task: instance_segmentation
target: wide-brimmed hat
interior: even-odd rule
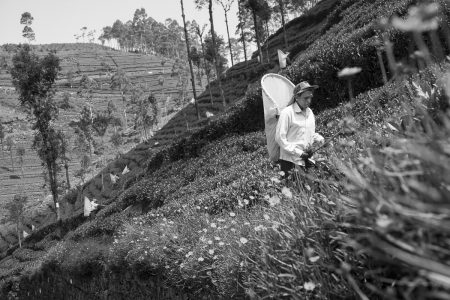
[[[293,93],[293,95],[298,95],[308,90],[313,90],[318,88],[318,86],[316,85],[310,85],[307,81],[303,81],[301,82],[295,86]]]

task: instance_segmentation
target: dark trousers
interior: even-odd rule
[[[280,164],[281,170],[282,172],[283,170],[284,174],[282,177],[284,179],[288,177],[290,173],[294,170],[295,166],[292,162],[280,159],[278,162]]]

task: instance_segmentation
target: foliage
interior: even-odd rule
[[[25,12],[21,14],[20,24],[25,25],[23,30],[22,32],[22,36],[27,39],[28,39],[29,42],[33,41],[35,38],[35,34],[31,27],[30,27],[34,19],[29,12]]]
[[[31,52],[29,45],[24,45],[13,58],[13,66],[11,70],[11,74],[15,88],[19,93],[19,99],[21,106],[25,108],[29,113],[33,115],[35,122],[32,129],[36,130],[35,138],[33,144],[37,151],[42,163],[47,169],[50,182],[50,186],[54,201],[55,207],[58,200],[57,188],[58,186],[57,180],[59,168],[57,161],[60,156],[60,150],[61,146],[59,137],[62,134],[53,128],[52,121],[56,119],[58,115],[58,110],[52,98],[54,94],[54,85],[60,68],[59,64],[59,60],[52,52],[42,58]]]
[[[312,107],[321,110],[335,106],[339,103],[348,100],[346,89],[346,82],[335,80],[337,72],[347,66],[357,66],[363,69],[356,80],[353,85],[356,94],[382,84],[382,78],[375,47],[373,42],[377,37],[377,23],[380,17],[388,17],[394,14],[404,14],[412,1],[406,0],[393,2],[384,0],[378,0],[374,2],[366,1],[343,1],[333,14],[329,16],[327,22],[332,28],[325,26],[326,32],[296,58],[292,65],[287,68],[286,75],[295,83],[305,79],[320,86],[316,93],[317,102]],[[391,29],[390,35],[395,44],[395,56],[401,58],[408,57],[408,35]],[[368,15],[367,11],[374,12]]]

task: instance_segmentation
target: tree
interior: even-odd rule
[[[31,42],[31,41],[35,40],[35,34],[31,27],[30,27],[34,19],[29,12],[25,12],[21,15],[20,24],[25,25],[22,32],[22,36],[27,39],[30,44]]]
[[[25,148],[21,145],[17,147],[16,152],[17,156],[19,156],[19,159],[21,167],[21,172],[22,178],[24,177],[24,173],[23,166],[24,161],[23,161],[25,153]]]
[[[13,136],[9,135],[6,139],[6,146],[8,151],[9,151],[11,160],[12,168],[13,173],[14,171],[14,162],[12,152],[12,150],[15,144],[15,140],[14,140]]]
[[[238,18],[239,22],[237,26],[236,34],[240,34],[240,40],[243,46],[244,56],[245,61],[247,61],[247,50],[246,43],[250,41],[250,28],[248,20],[249,20],[249,16],[247,16],[248,12],[245,8],[244,6],[246,1],[242,0],[238,0]]]
[[[20,228],[22,223],[24,210],[25,209],[25,205],[28,200],[27,196],[25,195],[21,195],[18,194],[14,195],[13,201],[9,202],[5,205],[7,210],[9,213],[9,220],[13,222],[16,226],[16,231],[19,243],[19,247],[21,248],[21,237]]]
[[[3,147],[4,140],[5,136],[5,132],[4,127],[0,119],[0,145],[2,154],[2,158],[4,156]]]
[[[288,49],[288,44],[286,32],[285,23],[285,16],[286,12],[285,5],[286,0],[276,0],[277,2],[276,1],[277,6],[274,7],[274,11],[279,11],[281,17],[281,21],[283,30],[283,35],[285,51],[289,50]]]
[[[94,79],[90,77],[85,74],[84,73],[82,77],[80,80],[79,87],[77,91],[77,95],[86,99],[90,106],[92,107],[93,94],[94,88],[98,88],[98,84]]]
[[[73,89],[73,86],[74,72],[71,68],[67,73],[66,75],[67,79],[67,83],[71,89],[72,87]]]
[[[239,40],[240,39],[232,38],[230,39],[231,49],[233,56],[237,62],[240,62],[242,58],[243,51],[243,47]]]
[[[212,54],[213,60],[213,64],[216,70],[216,74],[218,82],[224,109],[226,108],[226,102],[224,92],[222,87],[221,78],[221,74],[218,68],[219,68],[217,63],[216,42],[216,36],[214,28],[213,13],[213,11],[212,6],[213,8],[212,0],[195,0],[197,7],[201,8],[207,5],[208,3],[208,7],[210,19],[210,24],[211,30],[213,55]]]
[[[126,73],[126,72],[119,68],[117,68],[116,72],[111,78],[111,80],[110,85],[111,89],[119,89],[121,93],[123,105],[123,109],[124,121],[125,129],[129,128],[128,127],[127,118],[127,112],[126,99],[125,95],[129,90],[131,86],[131,83]]]
[[[227,15],[230,9],[231,9],[231,5],[233,4],[235,0],[215,0],[220,3],[224,11],[226,27],[227,31],[228,43],[228,45],[230,52],[231,65],[233,66],[234,65],[232,49],[231,48],[231,43],[229,31],[228,21],[228,17]]]
[[[82,184],[84,184],[86,176],[89,171],[89,167],[91,166],[91,160],[89,156],[84,154],[80,161],[80,169],[75,172],[75,176],[80,178],[82,182]]]
[[[205,60],[209,62],[210,64],[214,64],[214,55],[216,56],[215,60],[216,68],[216,76],[218,71],[221,75],[225,71],[227,64],[227,60],[224,54],[225,50],[225,41],[221,36],[217,36],[217,32],[215,35],[216,36],[215,41],[215,45],[213,42],[211,32],[205,38],[204,45],[205,43]]]
[[[213,104],[213,100],[211,88],[210,79],[211,68],[207,66],[207,62],[205,58],[205,48],[203,38],[204,32],[206,28],[207,25],[205,23],[201,28],[194,20],[192,23],[193,30],[197,35],[199,37],[202,50],[203,66],[205,73],[207,77],[208,88],[210,97],[210,103]]]
[[[113,144],[117,149],[118,153],[120,153],[119,149],[118,148],[122,145],[123,141],[121,134],[119,132],[115,132],[111,137],[111,141]]]
[[[251,11],[253,19],[254,24],[255,36],[257,44],[258,51],[259,53],[260,62],[262,63],[263,61],[263,57],[262,50],[260,42],[261,42],[259,30],[259,26],[257,16],[259,13],[263,8],[263,0],[247,0],[244,7],[250,11]]]
[[[164,85],[165,81],[165,80],[164,76],[160,75],[158,78],[158,82],[161,87],[161,92],[162,90],[161,94],[162,94],[161,98],[164,99],[165,95]],[[167,117],[167,105],[165,105],[165,112],[164,112]]]
[[[180,0],[181,5],[183,22],[184,26],[185,39],[187,51],[187,57],[189,65],[191,76],[192,92],[193,90],[194,101],[197,114],[197,119],[200,120],[200,113],[197,101],[197,97],[196,93],[195,84],[194,74],[190,54],[190,47],[189,43],[188,32],[186,24],[184,11],[183,0]]]
[[[82,131],[85,137],[88,144],[90,158],[92,158],[93,146],[93,128],[94,118],[92,110],[92,107],[90,107],[84,106],[80,113],[80,118],[78,124],[79,129]]]
[[[64,92],[62,96],[62,102],[59,106],[60,108],[65,110],[70,108],[72,107],[70,103],[70,93],[66,92]]]
[[[67,190],[70,190],[71,188],[69,173],[68,168],[69,170],[69,166],[68,163],[70,160],[70,158],[68,156],[69,148],[69,144],[64,134],[61,134],[60,136],[61,142],[60,140],[61,146],[61,153],[60,157],[64,165],[66,178],[66,185]]]
[[[54,87],[60,67],[60,60],[51,52],[43,58],[39,58],[36,54],[32,53],[29,45],[23,45],[13,58],[13,66],[11,69],[11,74],[15,88],[19,93],[19,100],[21,105],[28,113],[34,117],[34,122],[32,129],[36,131],[34,142],[33,144],[43,164],[47,169],[49,179],[50,187],[53,197],[57,219],[60,220],[60,215],[57,190],[58,186],[58,181],[57,176],[59,171],[57,161],[60,155],[60,144],[57,138],[60,133],[53,128],[53,121],[58,117],[58,109],[53,99],[55,91]]]
[[[197,79],[200,86],[201,88],[202,86],[202,55],[197,49],[195,46],[192,46],[190,50],[190,58],[192,62],[197,68]]]
[[[110,26],[105,26],[107,27],[103,27],[102,32],[98,39],[102,42],[102,46],[104,44],[105,40],[108,41],[109,47],[110,45],[110,40],[113,38],[112,33],[112,27]]]
[[[150,113],[151,119],[146,121],[150,123],[151,120],[151,126],[154,127],[158,122],[159,109],[157,104],[157,100],[155,96],[152,94],[150,94],[148,98],[148,102],[150,103]]]
[[[133,31],[135,36],[139,36],[139,41],[140,49],[143,53],[145,48],[144,44],[144,40],[143,38],[145,34],[145,33],[147,18],[147,14],[144,8],[140,8],[142,9],[136,9],[136,10],[133,17],[132,24]]]
[[[110,119],[108,111],[104,111],[106,112],[100,112],[95,114],[95,116],[93,120],[93,129],[96,131],[97,135],[101,137],[103,144],[103,139],[109,125],[110,121]]]
[[[85,43],[85,39],[87,28],[88,27],[84,26],[80,29],[81,31],[81,36],[83,40],[83,43]]]

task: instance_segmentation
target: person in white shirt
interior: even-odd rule
[[[308,82],[304,81],[296,85],[294,89],[293,97],[290,104],[282,110],[277,124],[275,138],[280,147],[280,162],[281,170],[285,173],[284,177],[288,177],[288,173],[294,169],[295,165],[305,166],[305,161],[311,157],[310,153],[306,150],[315,143],[323,143],[324,138],[315,131],[315,118],[313,112],[309,107],[313,97],[313,91],[319,87],[316,85],[310,85]]]

